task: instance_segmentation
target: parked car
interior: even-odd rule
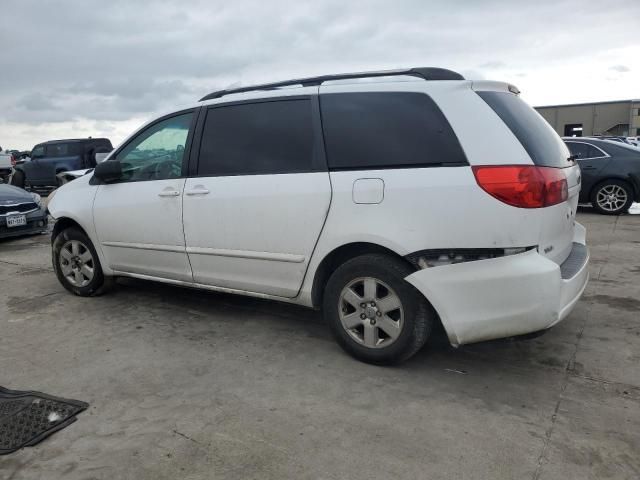
[[[0,149],[0,183],[6,183],[9,178],[11,174],[14,162],[13,157],[10,153],[5,153]]]
[[[575,221],[581,173],[563,142],[541,116],[519,98],[517,88],[504,83],[466,80],[455,72],[434,68],[323,76],[211,93],[191,107],[163,116],[143,126],[90,173],[58,188],[48,206],[56,222],[52,236],[53,265],[60,283],[72,293],[87,297],[105,292],[118,275],[283,301],[321,309],[339,344],[358,359],[374,363],[395,363],[410,357],[424,345],[436,323],[441,322],[452,344],[456,345],[546,330],[567,316],[583,292],[588,276],[585,229]]]
[[[60,186],[87,174],[92,172],[93,168],[85,169],[61,172],[57,174],[58,182]],[[110,152],[99,152],[94,155],[97,164],[105,160],[108,156]]]
[[[640,201],[640,149],[623,143],[593,138],[578,138],[568,137],[564,139],[572,155],[577,161],[582,173],[582,188],[579,199],[580,203],[591,203],[598,213],[612,215],[618,215],[627,211],[633,202]]]
[[[35,193],[30,193],[15,186],[0,184],[0,238],[45,232],[47,228],[47,217],[46,210],[42,207],[40,197]]]
[[[18,164],[22,163],[26,161],[30,161],[31,157],[31,152],[29,151],[19,151],[14,157],[16,164]]]
[[[56,140],[36,145],[31,152],[31,161],[16,165],[11,181],[13,185],[21,187],[30,186],[42,187],[58,185],[57,174],[64,171],[93,168],[95,164],[95,152],[110,152],[112,148],[111,142],[105,138],[88,138],[86,139]]]
[[[580,137],[583,138],[589,138],[603,140],[607,140],[619,143],[623,143],[631,146],[631,142],[627,139],[627,137],[620,136],[594,135],[596,136],[588,137]]]

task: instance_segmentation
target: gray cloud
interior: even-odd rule
[[[615,71],[621,73],[626,73],[630,71],[630,68],[625,65],[615,65],[610,67],[610,70]]]
[[[505,63],[501,61],[489,61],[480,65],[479,68],[484,69],[500,69],[506,67]]]
[[[640,5],[621,0],[607,0],[607,9],[583,9],[583,0],[543,0],[519,3],[508,0],[461,0],[457,2],[417,0],[347,2],[340,0],[309,2],[238,0],[234,2],[202,0],[187,1],[65,0],[3,0],[0,34],[0,64],[5,71],[0,75],[0,123],[19,121],[27,125],[84,120],[106,124],[143,116],[197,99],[209,92],[236,83],[246,84],[332,72],[412,66],[441,66],[456,69],[473,78],[490,78],[497,70],[506,81],[521,79],[540,68],[560,68],[575,62],[587,62],[620,46],[640,45],[635,32]],[[567,17],[559,12],[571,12],[571,24],[582,26],[579,31],[567,28]],[[624,64],[610,67],[620,73]]]

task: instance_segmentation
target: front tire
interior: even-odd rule
[[[324,316],[340,346],[354,357],[367,363],[380,364],[397,364],[411,357],[426,343],[434,321],[434,313],[427,301],[417,290],[403,279],[414,271],[411,267],[400,260],[384,254],[368,254],[351,259],[336,269],[329,279],[325,288],[323,303]]]
[[[599,213],[607,215],[619,215],[627,211],[633,202],[634,196],[633,190],[629,184],[621,180],[610,179],[602,182],[595,187],[593,191],[591,201],[593,206]]]
[[[81,296],[96,296],[106,292],[113,286],[114,279],[104,275],[95,249],[91,241],[84,232],[77,228],[72,227],[64,230],[57,235],[53,242],[52,249],[52,255],[53,267],[57,277],[63,287],[73,294]]]

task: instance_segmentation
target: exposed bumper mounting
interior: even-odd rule
[[[457,345],[525,334],[549,328],[565,318],[570,313],[582,294],[587,284],[589,253],[585,243],[585,228],[576,223],[572,253],[561,266],[532,250],[519,254],[502,257],[423,269],[408,276],[406,280],[419,290],[432,304],[438,313],[451,343]]]

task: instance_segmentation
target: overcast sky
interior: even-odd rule
[[[107,136],[116,144],[154,114],[196,100],[210,91],[229,86],[326,73],[419,66],[441,66],[462,72],[466,77],[509,81],[520,88],[524,99],[534,105],[640,98],[640,0],[585,0],[461,0],[451,1],[407,0],[356,1],[352,0],[295,0],[169,1],[165,2],[104,0],[58,1],[2,0],[0,10],[0,145],[4,148],[30,149],[35,143],[51,139],[90,136]]]

